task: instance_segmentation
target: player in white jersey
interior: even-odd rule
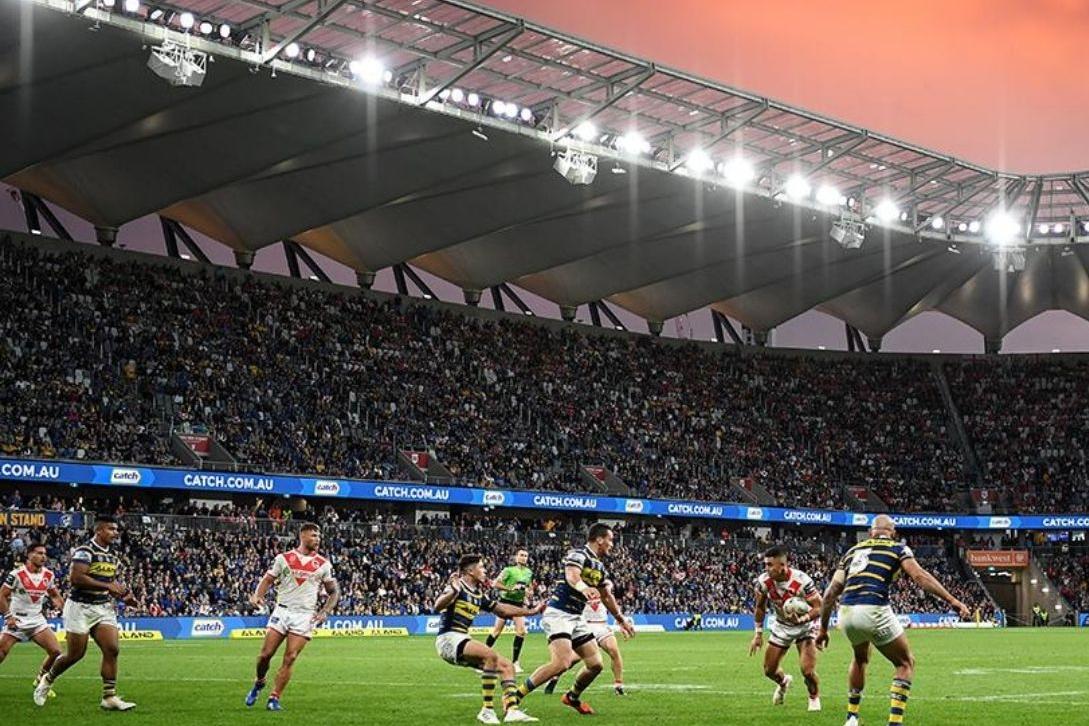
[[[28,546],[24,565],[8,573],[0,586],[0,612],[5,622],[0,636],[0,663],[3,662],[15,643],[34,642],[47,653],[35,681],[35,686],[62,652],[55,633],[45,618],[43,607],[48,599],[56,610],[63,610],[64,602],[58,590],[53,572],[45,567],[48,552],[43,544],[35,542]]]
[[[276,605],[269,619],[265,639],[257,661],[255,681],[245,700],[246,706],[253,706],[265,684],[271,661],[281,644],[286,638],[287,646],[266,706],[269,711],[281,711],[280,698],[291,677],[294,663],[311,637],[313,628],[322,623],[333,610],[339,598],[339,590],[330,561],[318,553],[321,537],[320,529],[316,524],[308,523],[300,527],[298,548],[279,554],[251,597],[251,603],[257,607],[263,607],[267,593],[274,586],[276,590]],[[323,588],[327,596],[322,609],[317,608],[319,593]]]
[[[809,697],[808,711],[820,711],[819,680],[816,670],[817,652],[815,640],[822,598],[810,575],[788,566],[788,550],[781,546],[773,546],[764,553],[765,572],[756,578],[754,615],[755,632],[748,651],[751,657],[763,646],[763,624],[768,604],[773,607],[775,618],[764,659],[764,674],[777,685],[773,695],[773,704],[782,705],[793,678],[780,668],[783,658],[792,645],[796,644],[799,654],[801,671],[806,684]],[[799,616],[786,611],[785,604],[796,597],[806,601],[810,608],[808,612]]]
[[[608,623],[608,611],[600,597],[588,599],[582,615],[585,622],[596,641],[600,649],[605,651],[610,658],[614,679],[614,692],[619,696],[625,696],[623,676],[623,662],[619,649],[618,640],[615,633]],[[557,676],[550,680],[544,690],[547,695],[553,693],[561,676]],[[613,585],[609,583],[604,586],[611,594]]]

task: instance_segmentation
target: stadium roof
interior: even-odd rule
[[[0,155],[0,178],[107,228],[158,212],[243,252],[291,239],[363,272],[406,261],[463,287],[480,290],[507,281],[566,306],[606,299],[650,320],[662,320],[708,305],[762,331],[815,307],[830,312],[875,339],[914,314],[933,309],[955,316],[993,340],[1045,309],[1062,308],[1089,319],[1089,173],[1022,176],[1000,173],[455,0],[181,0],[126,9],[125,0],[62,0],[29,0],[0,4],[0,131],[7,142]],[[201,88],[174,88],[147,69],[148,49],[169,37],[213,59]],[[575,187],[553,170],[553,152],[566,147],[598,157],[600,170],[592,185]],[[861,249],[845,249],[828,237],[834,222],[854,215],[872,221]],[[740,157],[753,177],[738,189],[728,180]],[[699,148],[715,166],[697,175],[686,163]],[[787,199],[793,175],[807,180],[802,199]],[[648,144],[644,152],[625,144],[634,131]],[[186,10],[196,18],[189,34],[180,32]]]

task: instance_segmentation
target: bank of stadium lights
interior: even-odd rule
[[[877,220],[882,223],[888,224],[896,220],[901,217],[901,211],[891,199],[886,198],[882,200],[874,207],[873,212]]]
[[[794,200],[800,200],[807,199],[812,192],[812,186],[804,177],[798,174],[793,174],[786,182],[784,186],[784,192],[789,199]]]
[[[618,137],[615,142],[616,149],[626,154],[635,155],[649,154],[652,148],[649,142],[640,134],[634,131],[630,131]]]
[[[930,227],[935,230],[941,230],[945,224],[944,220],[941,215],[933,215],[929,220]]]
[[[693,174],[697,176],[702,176],[714,168],[714,163],[710,156],[706,151],[697,148],[688,154],[685,160],[685,167]]]
[[[371,56],[351,61],[349,65],[349,70],[354,78],[361,83],[370,86],[376,86],[383,82],[390,82],[392,78],[392,72],[386,68],[380,61]]]
[[[195,20],[193,14],[189,12],[183,12],[180,17],[179,22],[182,28],[189,31],[194,26]]]
[[[598,130],[595,124],[590,121],[582,121],[574,130],[574,136],[580,140],[587,142],[593,141],[598,138]]]
[[[298,57],[301,52],[301,48],[297,43],[293,42],[288,44],[284,50],[285,55],[290,59],[294,59]]]
[[[123,7],[126,12],[131,13],[135,13],[139,11],[140,5],[139,0],[124,0]]]
[[[830,207],[834,206],[845,205],[846,199],[837,188],[829,184],[823,184],[818,189],[816,193],[816,200],[819,204]]]
[[[736,156],[720,164],[719,171],[725,181],[731,186],[739,188],[744,187],[751,183],[756,177],[755,169],[750,161],[740,156]]]

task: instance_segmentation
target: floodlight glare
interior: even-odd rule
[[[631,154],[645,154],[651,152],[651,147],[648,141],[641,135],[637,132],[631,131],[622,136],[617,139],[617,147],[620,151]]]
[[[140,4],[139,0],[125,0],[124,4],[124,8],[126,12],[132,13],[136,13],[140,8]]]
[[[516,118],[519,113],[519,108],[516,104],[512,102],[508,102],[505,107],[504,114],[506,118],[512,119]]]
[[[959,232],[966,232],[968,229],[968,225],[964,222],[960,222],[957,227]]]
[[[979,233],[981,227],[981,223],[977,220],[972,220],[968,225],[968,231],[973,234]]]
[[[113,8],[115,5],[115,0],[102,0],[104,6],[108,8]]]
[[[472,107],[476,107],[480,105],[480,96],[474,92],[470,92],[466,98],[468,105]]]
[[[366,85],[378,85],[383,79],[387,71],[381,62],[372,57],[365,57],[365,58],[354,60],[349,65],[349,69],[355,78]]]
[[[1056,234],[1061,234],[1065,231],[1065,226],[1061,223],[1057,223],[1053,225],[1053,232]]]
[[[202,21],[199,26],[199,31],[205,35],[209,35],[213,32],[214,28],[212,24],[207,21]]]
[[[894,221],[900,214],[900,210],[891,199],[885,198],[874,209],[874,213],[879,220],[884,223],[888,223]]]
[[[698,148],[689,153],[684,165],[693,173],[697,175],[701,175],[713,168],[714,164],[710,156],[703,150]]]
[[[827,206],[834,206],[841,203],[842,196],[838,189],[828,184],[824,184],[817,190],[816,197],[816,201],[821,204]]]
[[[1048,234],[1050,231],[1050,225],[1045,222],[1038,225],[1038,230],[1040,234]]]
[[[500,116],[504,115],[506,109],[506,105],[504,101],[500,100],[494,100],[491,105],[491,110],[495,116]]]
[[[307,50],[305,55],[307,62],[313,63],[315,60],[317,55],[315,49],[311,48]]]
[[[930,220],[930,225],[932,229],[939,230],[943,228],[944,224],[943,218],[939,215],[934,215]]]
[[[293,59],[299,56],[301,51],[300,47],[297,43],[293,42],[287,45],[285,49],[285,55],[289,58]]]
[[[583,121],[574,129],[574,135],[580,140],[589,142],[596,138],[598,134],[598,131],[595,125],[590,121]]]
[[[231,27],[228,23],[224,23],[219,26],[219,34],[222,39],[228,39],[231,34]]]
[[[465,95],[463,90],[459,88],[455,88],[448,92],[451,99],[454,103],[461,103],[465,100]]]
[[[191,13],[187,12],[183,12],[180,17],[180,23],[183,29],[190,30],[193,26],[195,21],[194,17]]]
[[[722,175],[731,186],[742,187],[750,183],[755,177],[755,170],[751,163],[739,155],[721,164],[721,171]]]
[[[1006,246],[1017,236],[1020,230],[1020,226],[1013,217],[1004,211],[997,211],[987,221],[985,236],[990,243],[1000,246]]]
[[[811,185],[807,182],[805,178],[798,174],[794,174],[788,179],[785,185],[784,190],[788,197],[792,199],[797,200],[808,198],[812,190]]]

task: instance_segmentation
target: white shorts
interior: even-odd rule
[[[293,634],[309,639],[312,637],[314,612],[309,611],[289,610],[278,604],[271,614],[267,625],[267,629],[276,631],[284,635]]]
[[[549,641],[560,639],[567,639],[571,641],[574,648],[595,640],[595,635],[581,614],[571,614],[549,606],[544,612],[541,618],[541,626]]]
[[[587,625],[599,645],[609,638],[616,636],[613,630],[607,622],[597,621],[588,621]]]
[[[457,666],[467,666],[468,664],[463,661],[461,657],[464,645],[472,639],[468,634],[453,631],[444,633],[438,635],[435,642],[436,650],[440,657],[449,664]]]
[[[816,638],[817,623],[813,622],[798,624],[791,624],[782,622],[776,617],[771,626],[769,640],[771,644],[784,649],[788,648],[793,644]]]
[[[14,629],[4,627],[0,634],[10,637],[21,643],[30,641],[37,635],[42,632],[51,628],[43,615],[39,615],[36,617],[20,617],[17,615]]]
[[[886,645],[903,635],[904,630],[898,618],[889,605],[851,605],[841,607],[839,613],[839,624],[853,646],[868,642],[880,647]]]
[[[89,634],[97,625],[106,625],[114,628],[118,627],[115,605],[111,602],[98,604],[82,603],[70,599],[65,602],[63,613],[64,631],[79,635]]]

